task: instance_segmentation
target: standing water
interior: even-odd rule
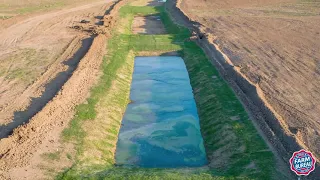
[[[120,129],[116,152],[116,165],[124,165],[146,167],[197,167],[205,165],[207,163],[203,140],[200,131],[199,120],[190,82],[189,77],[183,59],[179,57],[169,56],[162,56],[158,57],[136,57],[134,67],[133,79],[131,87],[130,99],[131,101],[127,108],[122,121],[122,125]]]

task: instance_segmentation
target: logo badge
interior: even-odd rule
[[[302,149],[303,150],[298,151],[293,153],[292,158],[291,156],[289,163],[290,161],[291,170],[293,171],[299,176],[301,175],[308,176],[310,172],[311,172],[315,169],[315,165],[316,161],[313,156],[311,152],[306,151]]]

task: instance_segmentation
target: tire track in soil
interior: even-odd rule
[[[11,122],[14,118],[14,112],[19,111],[25,111],[31,103],[32,98],[40,97],[45,88],[46,83],[47,84],[61,72],[68,68],[64,63],[74,54],[81,45],[79,39],[83,39],[88,37],[90,33],[76,31],[70,28],[76,24],[80,24],[80,20],[87,19],[92,22],[96,20],[95,16],[103,15],[113,1],[113,0],[94,2],[84,5],[78,5],[53,12],[37,15],[15,23],[15,24],[0,30],[0,71],[9,71],[9,75],[7,72],[0,77],[0,125],[4,125]],[[30,80],[27,82],[22,81],[20,77],[10,79],[11,74],[22,69],[24,74],[31,74]],[[11,57],[14,65],[9,69],[9,61]],[[79,40],[75,43],[72,43],[76,37]],[[72,52],[67,50],[72,48]],[[40,52],[45,50],[46,53]],[[12,44],[7,42],[15,42]]]
[[[29,122],[30,119],[40,111],[41,111],[46,104],[51,100],[52,100],[57,93],[59,91],[72,75],[74,71],[77,67],[80,61],[86,54],[90,48],[94,39],[96,35],[90,35],[92,36],[85,35],[85,36],[81,33],[75,37],[73,41],[74,43],[70,43],[61,57],[66,59],[61,62],[57,67],[50,67],[50,71],[59,71],[55,74],[51,74],[46,72],[48,74],[42,76],[55,76],[46,81],[43,85],[43,91],[39,97],[30,97],[30,101],[29,106],[25,108],[14,112],[12,119],[9,123],[0,125],[0,139],[6,138],[12,134],[14,129]],[[61,24],[65,24],[66,28],[70,22],[74,24],[75,20],[81,17],[75,16],[70,21],[70,17],[65,19],[61,17],[57,17],[59,20],[56,19],[52,21],[57,21]],[[112,5],[104,5],[99,9],[104,10],[99,14],[104,15],[109,13],[115,4],[113,2]],[[90,13],[86,16],[98,20],[97,16],[94,15],[98,13]],[[69,12],[80,8],[74,8],[70,10],[66,10],[63,13]],[[41,15],[40,17],[47,17],[47,15]],[[53,22],[51,26],[58,25]],[[93,5],[87,5],[84,7],[90,7]],[[71,56],[70,52],[75,54],[72,55]],[[81,6],[80,9],[85,8]],[[49,14],[52,16],[54,14]],[[34,17],[36,19],[39,17]],[[36,26],[32,28],[37,28]],[[75,49],[81,47],[77,50]],[[56,14],[60,14],[59,12]],[[66,54],[66,56],[63,55]]]
[[[13,121],[5,125],[0,126],[0,139],[5,138],[12,134],[14,129],[23,124],[28,123],[31,118],[38,112],[41,111],[44,106],[53,98],[71,76],[73,72],[77,67],[80,61],[86,54],[90,48],[92,44],[94,37],[92,36],[82,40],[82,44],[80,48],[70,59],[66,60],[63,64],[69,66],[66,70],[58,73],[56,77],[49,82],[49,83],[45,85],[45,89],[41,96],[36,98],[32,98],[31,102],[28,108],[24,111],[18,111],[14,113]]]
[[[104,28],[105,33],[99,34],[94,38],[91,46],[79,63],[77,67],[75,67],[71,77],[67,80],[63,86],[56,94],[53,99],[46,104],[41,111],[37,112],[35,116],[33,116],[28,124],[22,125],[15,129],[12,135],[7,138],[0,139],[0,179],[42,179],[46,176],[41,163],[45,160],[40,156],[46,152],[57,152],[59,147],[65,149],[61,139],[62,130],[68,126],[69,122],[73,117],[75,113],[75,107],[80,104],[85,102],[86,98],[89,97],[91,88],[97,83],[101,74],[101,70],[100,66],[103,61],[103,56],[105,55],[107,39],[116,19],[119,8],[123,5],[125,1],[120,0],[110,9],[108,9],[109,14],[103,17],[104,25],[99,28]],[[53,166],[57,166],[56,173],[61,171],[66,167],[71,166],[57,161],[49,163]],[[77,61],[68,61],[67,66],[71,66]]]

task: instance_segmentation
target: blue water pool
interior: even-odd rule
[[[130,98],[131,102],[127,107],[120,129],[116,152],[116,164],[123,165],[145,167],[197,167],[205,165],[207,162],[203,141],[200,131],[199,120],[190,82],[189,77],[183,59],[179,57],[171,56],[155,57],[135,57],[133,78],[131,88]]]

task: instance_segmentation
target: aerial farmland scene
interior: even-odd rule
[[[320,180],[320,0],[0,0],[0,180],[109,180],[230,180],[238,179],[251,180]]]

